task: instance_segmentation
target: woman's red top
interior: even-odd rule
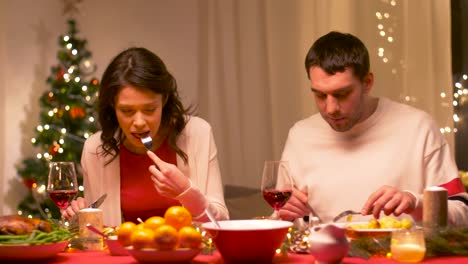
[[[139,155],[131,152],[121,144],[120,151],[121,194],[121,208],[124,221],[131,221],[137,223],[139,218],[144,221],[151,216],[163,216],[167,208],[174,205],[180,205],[179,201],[160,195],[151,179],[151,174],[147,168],[155,163],[146,155]],[[155,152],[158,157],[164,161],[171,164],[177,165],[176,153],[169,146],[166,139]]]

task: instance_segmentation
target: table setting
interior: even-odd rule
[[[180,206],[171,206],[163,217],[155,216],[137,224],[124,221],[119,227],[107,227],[102,221],[103,211],[98,208],[107,199],[105,194],[78,213],[79,219],[74,225],[67,225],[61,221],[49,221],[17,216],[0,216],[0,260],[6,260],[10,262],[39,261],[46,263],[221,263],[227,264],[242,263],[380,263],[468,263],[468,227],[456,228],[447,225],[446,191],[442,188],[429,188],[424,191],[424,224],[414,223],[407,219],[398,219],[388,216],[363,222],[352,221],[353,210],[347,210],[339,214],[331,222],[324,222],[312,208],[307,225],[296,225],[292,222],[280,220],[277,213],[292,195],[292,183],[286,161],[266,161],[263,171],[261,189],[264,199],[275,210],[272,215],[250,219],[218,221],[207,211],[210,221],[205,223],[194,222],[188,210]],[[73,166],[63,163],[51,163],[47,190],[53,201],[61,208],[66,208],[73,197],[77,185]]]

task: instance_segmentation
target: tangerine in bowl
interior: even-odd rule
[[[199,230],[192,226],[192,215],[187,209],[181,206],[172,206],[167,209],[164,216],[153,216],[143,221],[141,219],[138,225],[131,222],[123,222],[117,232],[118,240],[128,253],[141,263],[151,262],[152,263],[177,263],[189,261],[201,252],[202,248],[202,236]]]

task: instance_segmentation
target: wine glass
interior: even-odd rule
[[[66,209],[71,201],[76,195],[78,192],[78,187],[77,180],[74,163],[72,162],[50,162],[49,166],[49,170],[47,190],[52,201],[62,210]]]
[[[279,161],[265,161],[263,171],[261,187],[262,193],[264,198],[269,205],[274,209],[275,215],[272,219],[276,219],[279,217],[278,210],[283,207],[292,195],[292,189],[293,185],[289,170],[289,165],[287,161]]]

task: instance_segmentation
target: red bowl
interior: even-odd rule
[[[109,236],[105,241],[109,251],[110,255],[119,256],[125,255],[129,255],[128,251],[121,245],[117,239],[117,236]]]
[[[271,263],[276,251],[281,245],[285,238],[289,228],[293,225],[291,221],[271,220],[252,219],[254,220],[235,220],[219,221],[221,228],[219,229],[211,222],[202,224],[202,228],[210,234],[216,247],[220,253],[225,263],[231,264],[236,263]]]

